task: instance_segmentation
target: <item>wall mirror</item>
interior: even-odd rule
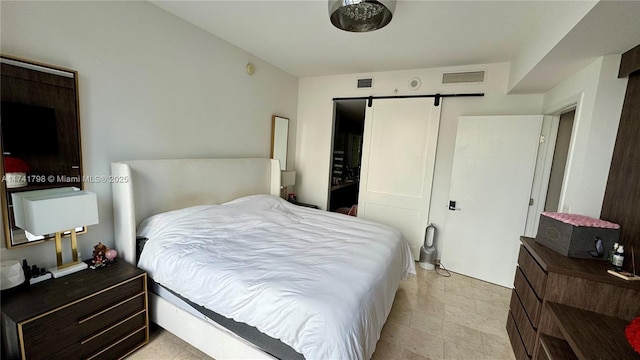
[[[7,248],[34,244],[53,238],[54,234],[42,236],[34,236],[15,226],[11,194],[26,191],[73,186],[83,189],[81,158],[77,81],[78,76],[76,71],[2,55],[0,59],[1,90],[0,143],[2,148],[3,156],[0,166],[2,177],[0,192],[5,240]]]
[[[280,161],[280,168],[283,172],[287,170],[288,137],[289,125],[289,119],[273,115],[272,120],[272,135],[271,158],[276,159]]]

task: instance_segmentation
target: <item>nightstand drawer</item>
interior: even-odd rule
[[[147,342],[147,329],[145,328],[134,332],[126,336],[110,346],[105,348],[98,353],[96,353],[87,358],[87,360],[102,359],[106,358],[113,359],[121,359],[143,345]]]
[[[140,275],[71,304],[48,313],[31,321],[20,324],[25,350],[26,358],[42,358],[71,346],[73,349],[84,340],[102,332],[135,314],[146,311],[145,275]]]
[[[130,316],[92,336],[88,337],[81,341],[82,353],[87,355],[98,352],[109,344],[113,343],[131,333],[146,326],[146,313],[144,309]]]
[[[517,267],[514,283],[515,290],[525,310],[527,315],[533,326],[537,328],[541,307],[541,300],[537,298],[535,293],[522,273],[520,267]]]
[[[105,329],[98,333],[84,339],[79,343],[74,344],[52,355],[47,357],[47,359],[63,359],[67,360],[76,359],[86,359],[102,353],[105,348],[124,339],[128,336],[140,330],[146,330],[146,313],[143,309],[142,311],[127,318]],[[107,358],[112,358],[110,351],[101,356]]]
[[[534,291],[540,299],[544,298],[544,292],[546,283],[547,275],[537,262],[526,249],[524,246],[521,246],[518,261],[518,265]]]

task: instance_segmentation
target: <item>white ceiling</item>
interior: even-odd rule
[[[398,0],[392,22],[385,28],[369,33],[349,33],[334,28],[329,21],[327,0],[268,1],[152,1],[158,6],[266,61],[296,76],[301,77],[466,65],[514,61],[524,46],[528,46],[549,20],[568,22],[561,39],[592,6],[594,2],[578,1],[414,1]],[[628,9],[618,12],[632,20],[619,22],[613,19],[611,24],[601,24],[603,15],[582,27],[598,27],[598,32],[612,35],[599,37],[603,46],[588,41],[580,46],[587,47],[585,52],[565,44],[565,48],[554,47],[544,59],[546,67],[555,61],[570,62],[574,64],[554,73],[553,83],[578,71],[574,66],[582,66],[586,58],[612,53],[622,53],[640,42],[640,1],[612,1],[625,4]],[[529,83],[518,84],[522,91],[534,91],[551,86],[537,75]],[[555,22],[552,27],[564,29]],[[574,52],[580,59],[571,58]]]

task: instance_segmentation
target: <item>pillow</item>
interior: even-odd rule
[[[154,228],[175,220],[189,215],[196,212],[213,207],[220,205],[199,205],[195,206],[176,210],[173,210],[153,215],[143,220],[139,225],[137,231],[137,237],[148,237],[149,232]]]
[[[258,195],[252,195],[236,199],[222,204],[221,206],[231,207],[248,211],[277,211],[287,216],[292,220],[298,222],[303,219],[292,210],[298,207],[277,196],[265,194],[260,194]]]

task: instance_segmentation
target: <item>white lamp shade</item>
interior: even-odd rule
[[[72,187],[12,193],[15,225],[35,235],[42,235],[60,232],[84,226],[98,224],[97,196],[94,192],[82,191]]]
[[[281,176],[281,186],[291,186],[295,185],[295,181],[296,173],[295,171],[282,171]]]

